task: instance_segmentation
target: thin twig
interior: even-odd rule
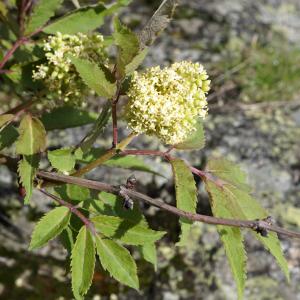
[[[112,144],[114,149],[117,146],[118,142],[118,132],[117,115],[117,105],[120,95],[121,86],[121,82],[118,81],[117,84],[117,90],[114,98],[112,101],[112,116],[113,134],[113,142]]]
[[[133,133],[131,133],[131,134],[119,143],[116,148],[114,148],[110,149],[98,158],[72,174],[70,175],[74,176],[79,177],[89,172],[100,165],[101,165],[105,162],[110,159],[114,156],[120,151],[124,149],[133,139],[137,135]]]
[[[114,186],[106,183],[95,181],[48,172],[42,171],[38,171],[37,176],[42,179],[54,182],[60,182],[74,184],[96,190],[103,191],[117,195],[124,194],[128,195],[131,198],[140,201],[146,202],[152,205],[167,211],[178,216],[194,221],[196,221],[214,225],[219,225],[243,228],[248,228],[256,231],[259,230],[265,230],[275,232],[293,238],[300,238],[300,233],[284,229],[280,227],[272,225],[265,220],[242,220],[221,218],[199,214],[191,213],[183,211],[175,207],[165,203],[161,200],[155,199],[131,189],[128,189],[123,186]]]
[[[39,189],[39,191],[46,195],[61,205],[66,207],[82,221],[85,225],[91,232],[92,234],[96,235],[96,230],[93,223],[79,211],[76,207],[60,198],[48,192],[44,189]]]

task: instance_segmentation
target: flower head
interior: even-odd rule
[[[82,103],[82,99],[90,93],[90,89],[86,86],[80,77],[71,61],[70,56],[87,59],[97,64],[106,62],[107,58],[103,41],[103,36],[95,33],[88,35],[80,33],[74,35],[62,34],[58,32],[55,36],[50,36],[44,44],[44,48],[46,61],[44,64],[38,65],[36,70],[33,73],[33,79],[38,80],[42,80],[50,92],[47,97],[54,100],[72,101],[72,103]]]
[[[184,61],[173,64],[161,70],[159,66],[150,68],[143,73],[134,73],[128,93],[129,101],[125,109],[125,116],[129,126],[137,133],[145,133],[151,135],[155,135],[167,144],[176,144],[184,141],[194,129],[198,117],[204,118],[207,113],[207,106],[206,95],[209,90],[210,81],[206,72],[201,64]]]

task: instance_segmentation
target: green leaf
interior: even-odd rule
[[[198,150],[204,147],[205,143],[205,136],[203,126],[201,119],[198,119],[197,123],[196,124],[196,130],[192,132],[190,136],[184,141],[180,143],[175,145],[174,148],[182,150]]]
[[[72,289],[76,300],[77,299],[82,299],[82,296],[86,294],[91,285],[95,266],[95,247],[92,235],[88,229],[84,225],[80,231],[78,235],[74,246],[72,252],[71,260],[72,276]]]
[[[239,167],[223,159],[218,159],[216,160],[209,160],[207,170],[213,175],[214,179],[210,178],[205,180],[206,188],[207,189],[214,207],[222,206],[228,210],[234,219],[242,219],[247,220],[264,219],[269,215],[256,200],[248,194],[250,189],[245,182],[245,175],[239,168]],[[276,233],[269,232],[267,237],[263,237],[259,234],[252,231],[256,238],[262,242],[266,249],[268,249],[275,258],[288,279],[289,279],[289,273],[287,263],[283,255],[278,238]],[[221,214],[218,214],[217,217],[225,217]],[[217,213],[220,210],[216,210]]]
[[[151,173],[155,175],[158,175],[164,177],[164,176],[155,171],[144,162],[143,160],[136,156],[119,156],[117,155],[112,158],[104,163],[104,165],[111,167],[117,168],[121,168],[139,171]],[[79,161],[86,163],[88,163],[94,160],[104,153],[105,151],[104,149],[100,148],[93,148],[83,156]]]
[[[125,26],[116,18],[114,20],[114,31],[113,35],[115,43],[118,47],[117,66],[118,74],[119,72],[119,77],[123,77],[125,74],[125,69],[128,64],[132,62],[132,61],[139,53],[139,42],[138,38],[130,29]],[[132,66],[128,68],[130,69]]]
[[[26,26],[25,34],[29,34],[40,28],[42,26],[53,16],[54,16],[55,12],[61,4],[63,0],[39,0],[39,1],[34,7],[34,9],[32,15],[30,16]]]
[[[8,147],[14,143],[17,139],[19,135],[18,132],[14,126],[10,125],[8,125],[0,131],[0,150],[4,149],[4,148]]]
[[[68,254],[71,254],[73,248],[75,243],[75,235],[73,231],[70,227],[71,226],[67,226],[62,232],[60,235],[60,240],[65,249],[68,251]]]
[[[14,115],[12,114],[2,114],[4,115],[0,115],[0,132],[3,126],[4,128],[4,124],[5,125],[14,118]]]
[[[138,223],[133,220],[127,219],[123,219],[115,216],[100,215],[91,219],[97,230],[106,236],[111,238],[118,239],[126,244],[133,245],[143,245],[148,243],[152,243],[161,238],[166,232],[155,231],[149,228],[143,224]]]
[[[152,264],[153,264],[155,272],[156,270],[157,272],[157,252],[156,247],[154,243],[149,243],[151,244],[147,244],[139,246],[139,248],[141,252],[143,259],[147,261]]]
[[[62,172],[66,171],[70,171],[73,170],[76,162],[76,159],[72,152],[72,149],[66,149],[68,148],[64,149],[59,149],[51,151],[48,151],[48,158],[52,166]]]
[[[57,108],[50,112],[46,113],[42,115],[41,120],[47,130],[62,129],[71,128],[86,125],[94,122],[97,118],[97,114],[84,111],[71,106],[66,106]]]
[[[226,226],[217,226],[217,228],[224,246],[225,250],[237,287],[239,299],[242,299],[244,291],[246,278],[246,262],[247,258],[244,246],[242,234],[240,229],[238,228]],[[212,184],[208,183],[207,188],[211,196],[211,204],[213,215],[219,217],[233,219],[234,215],[231,208],[227,206],[225,201],[221,203],[222,192],[217,189],[217,187]]]
[[[79,32],[85,33],[93,30],[99,27],[104,24],[105,17],[114,13],[128,3],[122,1],[118,1],[118,2],[114,4],[107,8],[101,4],[94,6],[89,6],[81,8],[70,13],[56,20],[52,23],[45,27],[43,31],[49,34],[54,34],[60,32],[63,34],[75,34]]]
[[[189,212],[196,213],[197,197],[197,190],[195,184],[194,178],[190,170],[183,160],[179,159],[170,160],[171,162],[174,177],[176,194],[176,204],[177,208],[181,209],[181,210]],[[184,218],[180,218],[181,229],[181,233],[180,240],[176,245],[181,246],[187,245],[189,232],[190,232],[192,221]]]
[[[89,199],[90,198],[91,198],[90,194],[90,190],[88,188],[79,186],[78,185],[68,184],[66,186],[66,192],[69,199],[73,201],[84,201]]]
[[[78,147],[76,151],[80,151],[80,156],[88,151],[92,146],[95,142],[97,138],[103,130],[107,124],[111,114],[111,103],[112,102],[108,101],[107,102],[104,106],[92,129],[83,140]]]
[[[34,229],[31,240],[29,248],[32,250],[33,249],[39,248],[43,246],[50,240],[54,238],[62,232],[67,226],[70,220],[71,212],[67,207],[57,207],[52,210],[45,215],[37,224]]]
[[[40,120],[36,118],[29,115],[26,115],[22,120],[20,124],[19,131],[19,136],[16,145],[16,153],[26,155],[31,155],[40,152],[44,150],[46,146],[46,132],[44,127]]]
[[[18,173],[20,178],[20,182],[24,188],[26,192],[26,194],[24,200],[24,204],[29,204],[32,194],[34,186],[34,180],[36,173],[36,169],[38,168],[39,162],[39,157],[36,155],[30,155],[28,156],[23,156],[23,158],[19,161],[18,166]]]
[[[139,283],[137,275],[137,268],[135,263],[133,259],[128,250],[114,241],[109,239],[103,239],[99,237],[101,236],[96,236],[96,246],[100,261],[104,269],[108,271],[110,275],[120,282],[133,288],[138,290],[139,286]]]
[[[86,60],[73,57],[70,57],[72,62],[75,66],[79,74],[88,87],[95,91],[99,95],[107,98],[111,98],[115,95],[117,87],[116,86],[116,82],[112,82],[112,74],[109,74],[109,70],[100,68],[96,64]]]
[[[125,67],[125,74],[128,75],[132,74],[142,63],[144,60],[148,52],[148,48],[145,48],[135,56],[133,58],[130,63],[128,63]]]

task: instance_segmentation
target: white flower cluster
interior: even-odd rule
[[[43,47],[45,52],[46,62],[43,64],[37,66],[37,70],[33,72],[33,79],[38,80],[42,80],[50,92],[47,96],[47,98],[55,100],[62,100],[66,102],[70,101],[73,103],[82,103],[82,99],[90,93],[90,89],[85,85],[77,72],[69,57],[71,55],[75,57],[87,59],[97,64],[106,62],[107,58],[102,35],[94,33],[89,35],[79,33],[75,35],[62,34],[58,32],[57,34],[48,38]]]
[[[174,145],[184,141],[194,129],[198,117],[204,118],[207,113],[207,106],[206,95],[209,90],[210,81],[206,72],[201,64],[185,61],[172,64],[170,67],[162,69],[159,66],[151,68],[140,74],[136,72],[134,73],[128,93],[129,101],[125,109],[125,116],[129,126],[137,133],[145,133],[151,135],[155,135],[167,144]]]

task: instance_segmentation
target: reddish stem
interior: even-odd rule
[[[64,206],[66,207],[82,221],[85,225],[91,232],[94,235],[96,235],[96,231],[93,223],[86,217],[74,206],[68,202],[67,202],[52,194],[43,189],[39,189],[41,192],[51,198],[62,206]]]
[[[24,37],[21,37],[14,43],[12,47],[5,55],[0,63],[0,70],[3,69],[3,68],[6,63],[18,48],[23,44],[27,42],[28,38]]]

